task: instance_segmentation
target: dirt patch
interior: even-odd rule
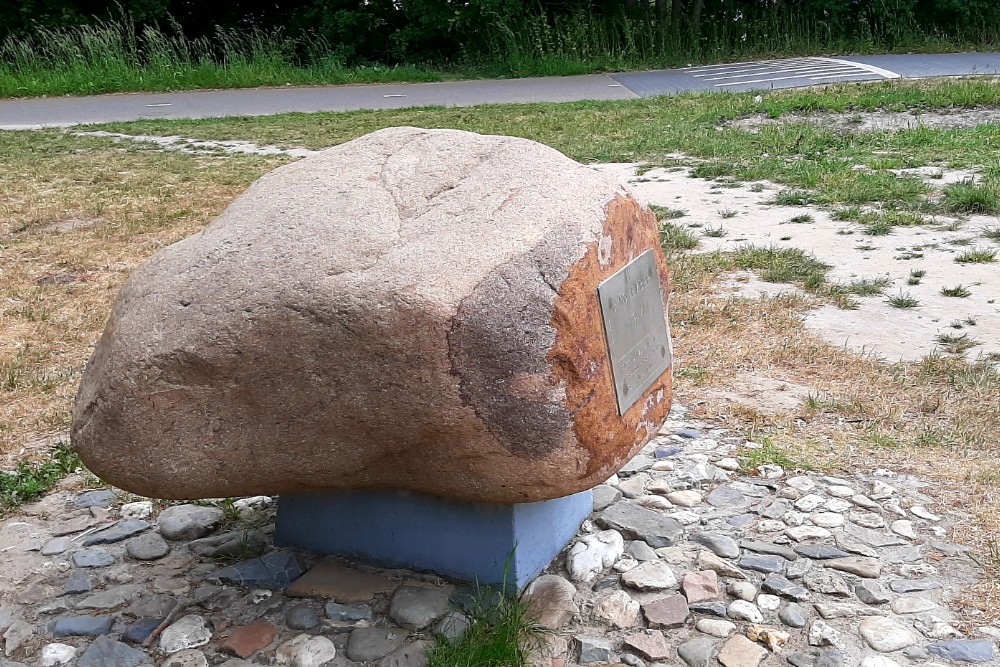
[[[109,138],[116,142],[133,142],[143,144],[150,144],[164,150],[174,151],[191,154],[214,154],[223,153],[268,156],[277,156],[306,157],[319,151],[302,148],[281,148],[269,145],[261,146],[248,141],[230,140],[199,140],[178,136],[134,135],[101,131],[75,132],[74,136]]]
[[[758,299],[764,297],[770,297],[787,294],[793,294],[801,296],[806,296],[805,292],[793,285],[785,283],[775,283],[762,280],[750,271],[736,271],[721,277],[714,287],[716,293],[720,296],[727,296],[748,299]]]
[[[726,403],[735,404],[764,415],[776,415],[802,409],[809,396],[816,393],[813,389],[805,385],[752,373],[743,373],[733,378],[730,388],[724,389],[709,388],[702,393],[707,400],[721,401]]]
[[[97,221],[93,219],[89,219],[69,218],[69,219],[53,222],[43,227],[41,231],[46,232],[64,233],[86,228],[94,225]]]
[[[765,127],[776,127],[805,123],[816,125],[837,132],[852,132],[901,131],[921,128],[950,129],[971,128],[1000,122],[1000,109],[980,108],[981,109],[926,111],[888,111],[841,113],[788,114],[775,118],[759,114],[729,122],[725,126],[756,132]]]

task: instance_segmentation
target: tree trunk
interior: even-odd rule
[[[691,7],[690,26],[692,33],[696,34],[700,34],[700,26],[702,13],[704,6],[704,0],[693,0]]]
[[[682,0],[671,0],[671,24],[674,31],[679,33],[681,25],[683,7],[682,4]]]

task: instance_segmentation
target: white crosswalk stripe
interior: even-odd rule
[[[688,74],[720,88],[774,82],[784,82],[802,78],[804,82],[863,78],[882,78],[886,79],[899,78],[898,74],[881,68],[841,59],[821,57],[807,57],[691,67],[682,69]]]

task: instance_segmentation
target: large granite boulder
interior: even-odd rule
[[[613,180],[529,140],[445,130],[384,129],[273,171],[256,182],[206,229],[159,252],[137,268],[118,296],[109,323],[84,374],[73,417],[72,441],[90,470],[119,487],[151,497],[192,498],[359,488],[407,489],[462,500],[509,503],[551,499],[592,487],[611,475],[650,438],[670,408],[670,370],[656,376],[638,401],[619,416],[596,289],[599,283],[649,248],[654,248],[664,300],[669,289],[655,218]]]

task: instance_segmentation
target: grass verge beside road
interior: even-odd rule
[[[244,139],[263,144],[317,148],[334,145],[382,127],[408,125],[432,128],[448,127],[486,133],[521,136],[545,143],[582,162],[647,162],[653,164],[673,164],[675,152],[698,160],[695,176],[746,181],[764,179],[789,185],[789,190],[778,195],[779,204],[813,203],[854,205],[878,202],[882,210],[911,212],[889,218],[889,224],[913,224],[926,209],[928,187],[922,179],[892,171],[931,165],[958,169],[989,162],[984,152],[1000,146],[1000,125],[948,129],[922,128],[898,132],[848,133],[805,121],[745,130],[731,121],[753,115],[775,118],[821,110],[848,114],[864,111],[938,113],[1000,104],[1000,86],[987,78],[932,82],[880,83],[767,94],[757,103],[755,94],[693,94],[644,100],[366,111],[269,117],[111,123],[99,129],[136,134],[178,134],[197,139]],[[984,175],[989,185],[949,186],[939,211],[1000,210],[1000,165],[991,164]]]
[[[246,25],[236,29],[219,27],[200,36],[188,36],[177,22],[139,27],[122,18],[85,25],[52,28],[43,26],[0,40],[0,98],[268,86],[437,81],[460,78],[499,78],[573,75],[595,72],[658,69],[732,61],[812,55],[878,53],[890,49],[903,53],[994,49],[998,38],[994,27],[972,32],[933,29],[925,32],[898,15],[884,16],[893,35],[856,34],[842,26],[838,29],[818,15],[812,20],[761,7],[760,15],[724,22],[701,34],[666,29],[648,16],[613,14],[601,16],[595,11],[539,12],[537,7],[520,17],[493,15],[477,27],[467,21],[483,9],[456,9],[446,34],[437,34],[439,44],[429,51],[413,44],[406,32],[434,32],[433,24],[420,25],[420,9],[403,21],[414,21],[409,27],[381,25],[328,40],[321,30],[287,32]],[[350,23],[349,15],[363,13],[347,11],[339,20]]]
[[[918,362],[889,364],[827,344],[803,326],[802,317],[821,302],[898,290],[868,279],[841,286],[830,284],[825,266],[799,250],[749,247],[726,253],[691,253],[692,236],[683,234],[683,200],[658,210],[666,226],[664,236],[674,273],[672,311],[678,396],[702,415],[717,418],[767,443],[788,459],[835,471],[886,466],[936,480],[935,501],[969,513],[953,538],[972,546],[991,575],[970,602],[996,615],[1000,573],[1000,493],[1000,448],[1000,371],[994,358],[962,359],[933,354]],[[547,143],[584,162],[637,161],[694,168],[721,189],[759,178],[781,183],[788,191],[778,197],[801,202],[804,217],[818,204],[846,212],[843,220],[863,233],[872,216],[904,211],[921,217],[889,219],[933,227],[938,216],[955,216],[954,201],[992,207],[991,185],[972,199],[895,169],[926,167],[970,172],[972,187],[995,183],[1000,132],[996,125],[845,133],[802,121],[750,129],[735,126],[731,121],[755,115],[779,119],[794,113],[917,110],[927,114],[953,114],[1000,107],[1000,87],[984,80],[869,85],[768,94],[758,103],[752,94],[704,95],[610,103],[520,105],[190,121],[150,121],[104,126],[126,134],[181,135],[201,139],[243,139],[265,144],[316,148],[338,144],[377,128],[403,124],[525,136]],[[291,159],[286,157],[162,151],[153,145],[50,130],[0,134],[0,201],[0,445],[0,469],[12,469],[18,461],[43,459],[49,441],[65,432],[79,372],[103,326],[114,295],[131,268],[158,249],[202,228],[257,176]],[[809,399],[781,412],[769,412],[704,398],[761,375],[809,390]],[[720,278],[741,267],[770,280],[796,283],[807,291],[752,300],[734,298],[715,289]],[[970,243],[969,252],[996,242],[996,226],[985,226]]]

